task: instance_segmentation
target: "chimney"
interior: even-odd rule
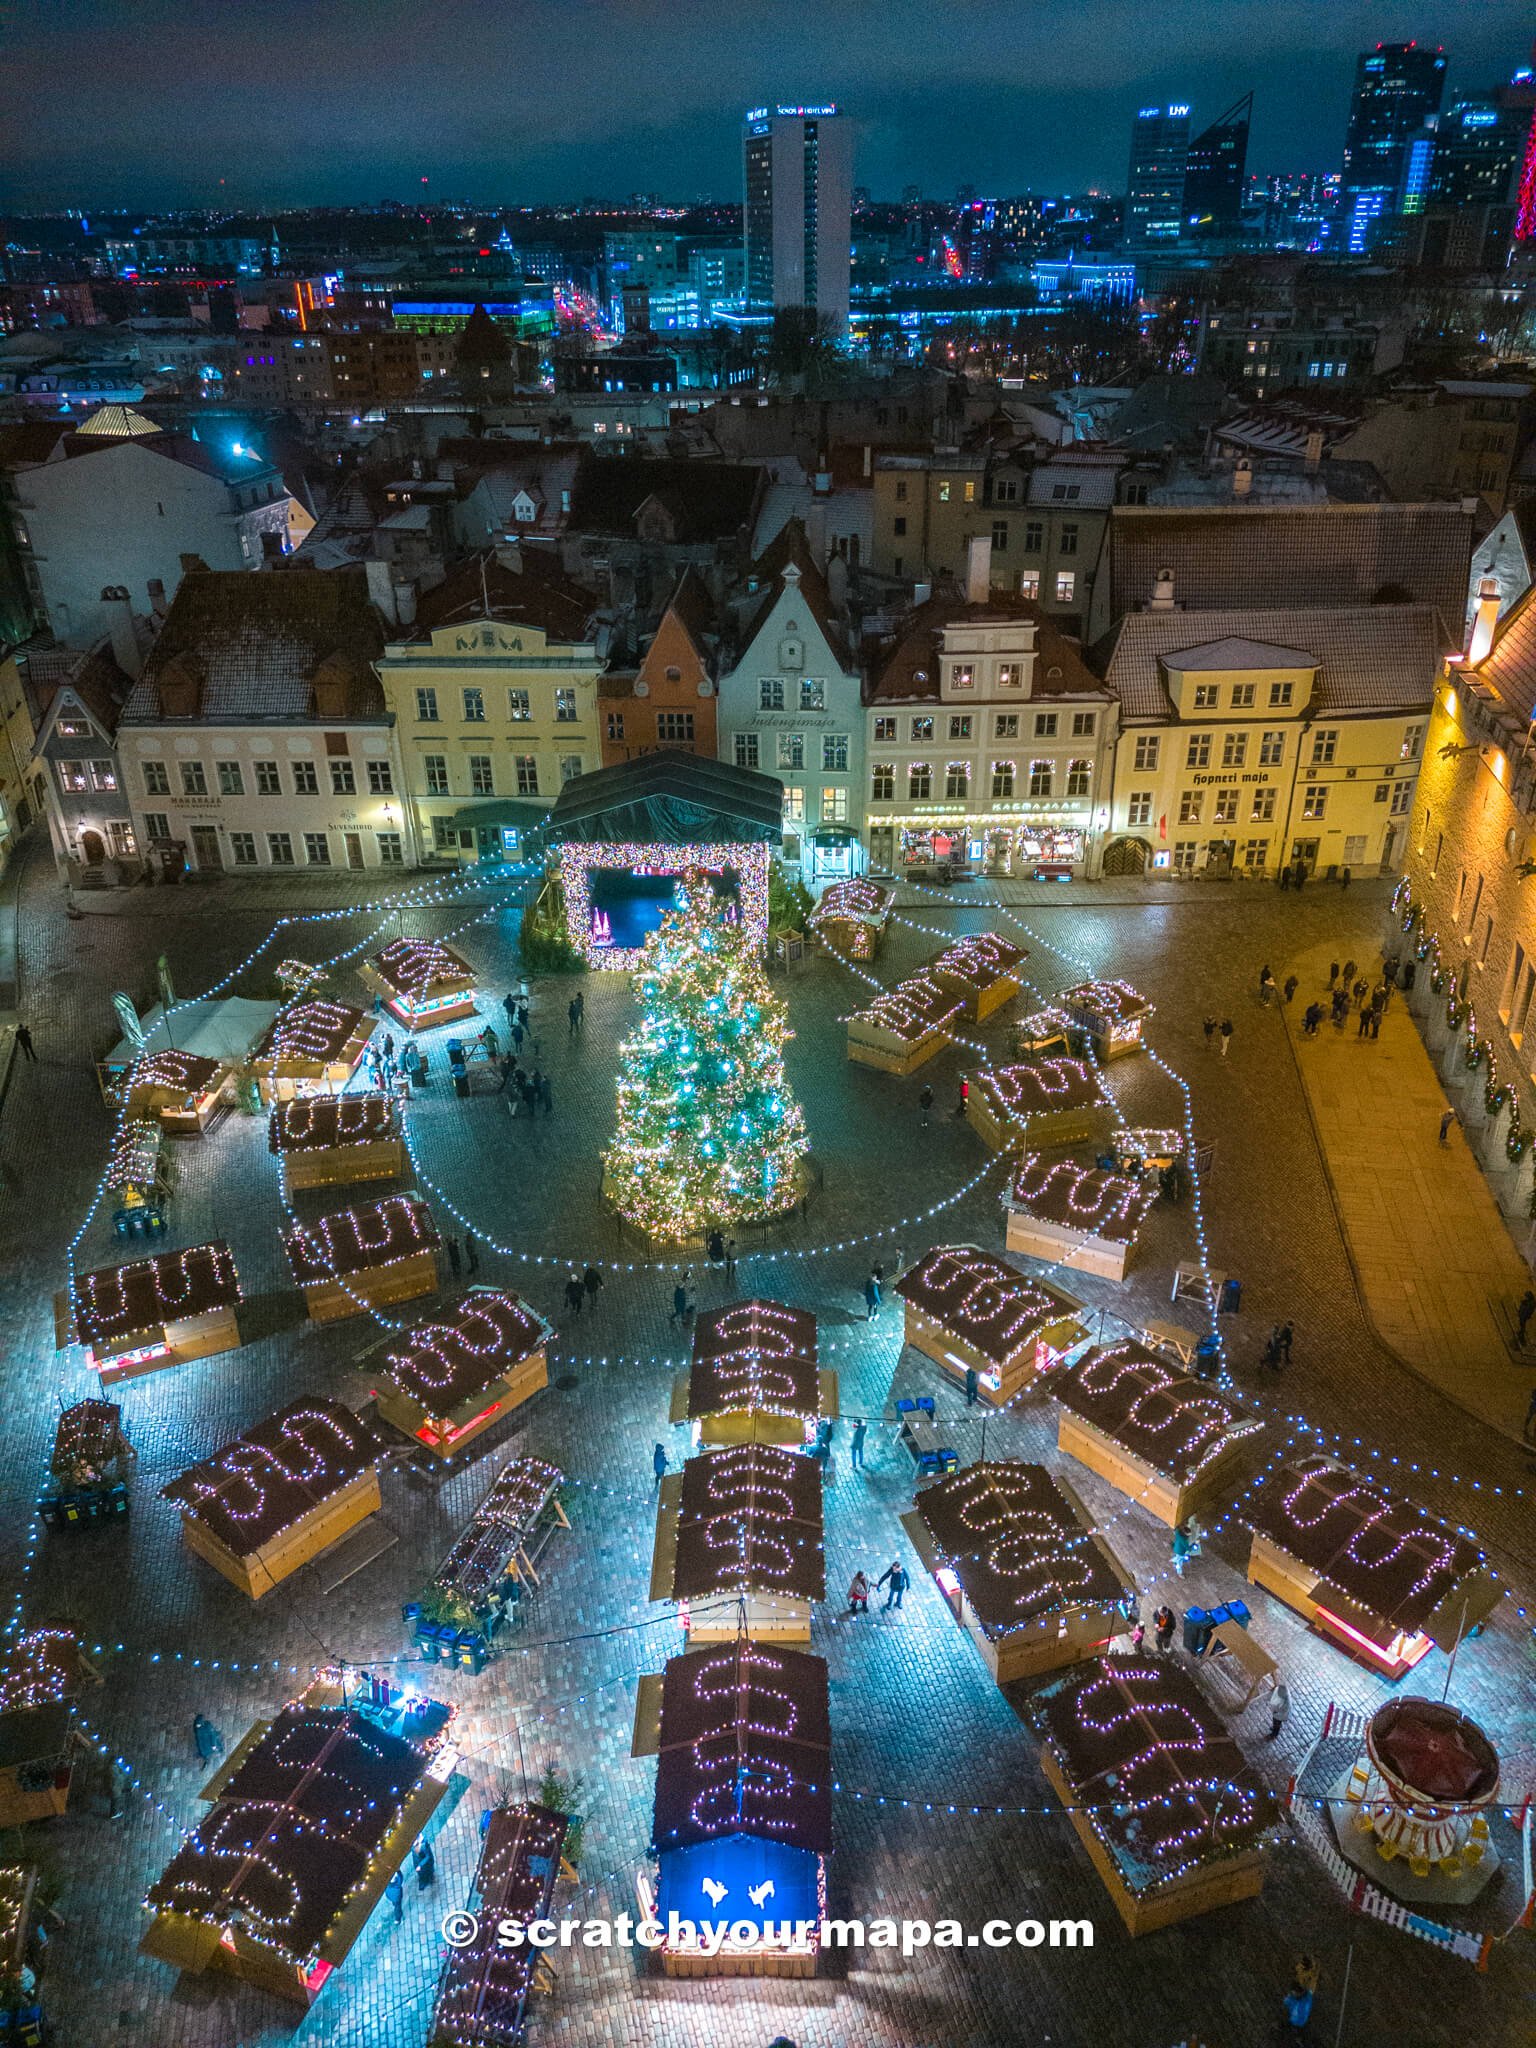
[[[1324,438],[1321,428],[1312,428],[1307,433],[1305,443],[1304,468],[1307,474],[1315,475],[1319,469],[1323,454]]]
[[[388,624],[399,624],[390,565],[382,560],[368,559],[365,565],[370,600]]]
[[[1149,609],[1156,612],[1170,612],[1175,609],[1174,592],[1174,576],[1171,569],[1166,567],[1158,571],[1153,595],[1150,601]]]
[[[989,601],[991,590],[991,562],[992,546],[990,534],[972,536],[968,543],[966,593],[968,604],[984,604]]]
[[[115,660],[124,673],[137,680],[142,672],[143,654],[133,617],[129,592],[125,586],[107,586],[100,592],[105,618],[105,626]]]
[[[862,476],[868,480],[872,475],[872,447],[866,443],[862,450]]]
[[[1234,496],[1245,497],[1251,492],[1253,477],[1251,461],[1246,457],[1240,457],[1235,463],[1232,482]]]
[[[415,583],[408,581],[393,583],[392,594],[394,614],[401,626],[408,627],[415,623],[417,607],[417,593]]]
[[[1466,665],[1475,666],[1483,662],[1491,650],[1501,599],[1499,583],[1492,575],[1485,575],[1480,579],[1477,602],[1466,655]]]

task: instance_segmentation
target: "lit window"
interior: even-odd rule
[[[517,787],[519,795],[535,795],[539,794],[537,764],[536,757],[528,755],[515,756]]]
[[[824,772],[847,773],[849,766],[849,737],[845,734],[829,734],[822,737],[822,768]]]
[[[996,714],[994,725],[994,737],[999,739],[1017,738],[1019,734],[1019,715],[1016,713]]]
[[[1031,762],[1029,792],[1031,798],[1050,798],[1053,791],[1053,763],[1047,759],[1037,759]]]
[[[803,825],[805,816],[805,791],[802,785],[789,785],[784,788],[783,799],[783,823],[786,827],[791,825],[798,826]]]
[[[949,737],[952,741],[970,739],[972,735],[972,723],[971,714],[951,715],[949,722]]]
[[[465,687],[462,691],[463,717],[465,722],[485,722],[485,713],[484,694],[482,689],[477,687]]]
[[[577,722],[577,694],[574,687],[556,688],[555,697],[555,714],[556,722]]]
[[[874,721],[874,731],[873,736],[876,742],[894,742],[897,737],[897,719],[892,716],[877,716]]]
[[[934,736],[934,722],[931,716],[912,717],[909,737],[912,742],[920,742],[931,741]]]
[[[1019,592],[1023,597],[1033,600],[1038,599],[1040,591],[1040,572],[1036,570],[1024,570],[1019,575]]]
[[[508,688],[508,717],[511,722],[527,722],[531,717],[530,692],[525,688]]]
[[[1399,757],[1406,760],[1417,760],[1421,754],[1426,727],[1424,723],[1418,722],[1406,726]]]
[[[971,690],[974,686],[974,670],[971,664],[955,664],[951,666],[950,677],[951,688],[958,690]]]
[[[1055,581],[1055,591],[1056,601],[1060,603],[1069,603],[1074,601],[1075,591],[1075,572],[1058,572]]]
[[[849,816],[849,796],[845,786],[827,786],[821,790],[821,818],[823,823],[846,824]]]
[[[804,711],[817,712],[825,710],[825,679],[801,679],[799,690],[800,709]]]
[[[1014,795],[1016,764],[1011,760],[999,760],[992,763],[991,780],[991,794],[994,799],[1011,799]]]
[[[1186,791],[1181,794],[1178,823],[1183,824],[1198,824],[1201,820],[1203,791]]]

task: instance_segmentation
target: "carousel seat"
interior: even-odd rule
[[[1366,1810],[1357,1810],[1353,1817],[1353,1825],[1356,1831],[1363,1835],[1370,1835],[1374,1830],[1374,1823],[1372,1815]]]
[[[1464,1864],[1462,1856],[1454,1852],[1439,1859],[1439,1869],[1441,1874],[1448,1879],[1457,1879],[1463,1874]]]
[[[1474,1868],[1484,1857],[1486,1846],[1485,1841],[1474,1839],[1466,1843],[1461,1853],[1461,1863],[1468,1868]]]
[[[1396,1843],[1384,1840],[1377,1840],[1377,1853],[1384,1862],[1390,1863],[1395,1859],[1398,1853],[1398,1848]]]
[[[1470,1832],[1472,1839],[1485,1844],[1489,1836],[1489,1827],[1485,1815],[1477,1814],[1472,1817]]]
[[[1414,1877],[1427,1878],[1431,1873],[1431,1865],[1427,1857],[1420,1856],[1412,1856],[1409,1860],[1409,1867]]]

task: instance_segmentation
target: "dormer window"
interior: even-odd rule
[[[998,688],[1009,689],[1018,687],[1022,679],[1022,670],[1019,664],[1009,662],[999,663],[996,674]]]
[[[974,688],[974,668],[970,663],[951,665],[950,678],[951,688],[957,690],[970,690]]]

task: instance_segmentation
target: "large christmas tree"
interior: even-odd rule
[[[638,1030],[620,1048],[617,1131],[605,1159],[607,1183],[619,1210],[654,1238],[671,1241],[786,1210],[798,1199],[797,1165],[808,1148],[803,1116],[787,1085],[782,1050],[790,1034],[783,1004],[771,993],[751,935],[738,923],[726,922],[707,877],[694,871],[678,887],[678,901],[650,939],[638,989],[645,1010]]]

